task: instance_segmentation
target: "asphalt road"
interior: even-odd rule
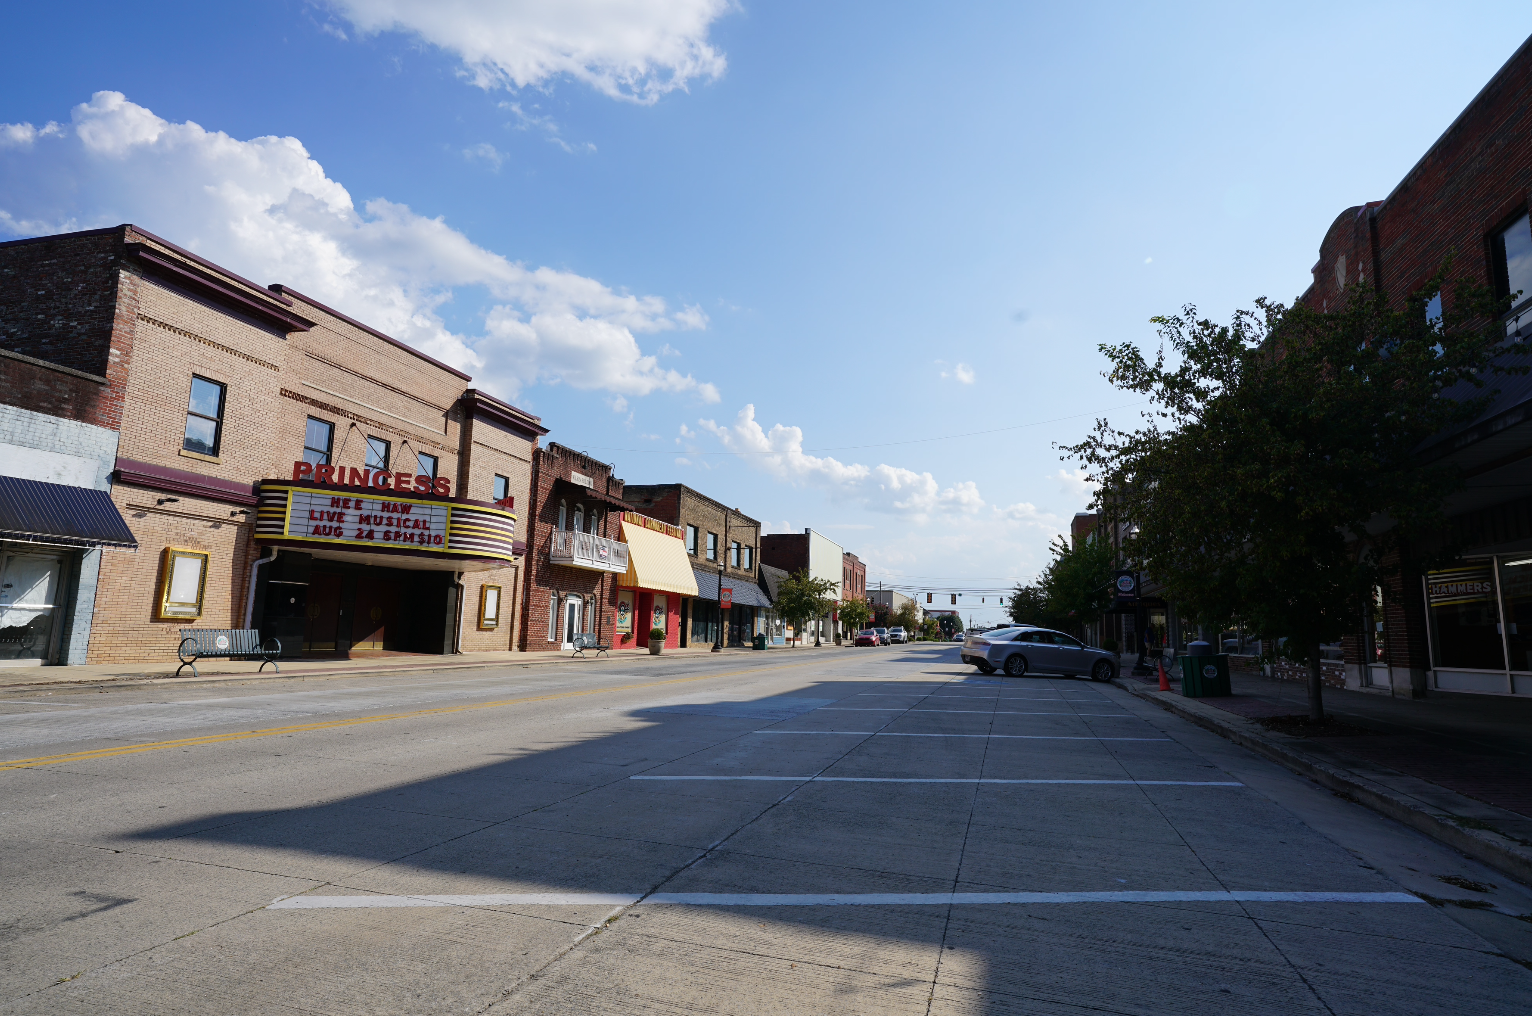
[[[918,646],[626,660],[576,667],[46,694],[0,696],[0,1014],[755,1013],[1526,1013],[1532,1005],[1530,890],[1114,687],[1067,679],[984,677],[958,664],[956,648]]]

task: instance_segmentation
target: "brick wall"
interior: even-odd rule
[[[761,553],[760,522],[682,484],[642,485],[625,485],[624,499],[640,514],[682,527],[693,524],[698,530],[697,550],[691,559],[694,567],[715,573],[720,562],[724,564],[726,577],[740,582],[757,583]],[[729,548],[734,541],[753,550],[750,568],[740,567],[730,565]],[[709,532],[716,534],[718,541],[718,560],[708,560],[706,556],[706,539]]]
[[[808,568],[808,545],[809,539],[807,534],[788,533],[790,534],[768,534],[761,537],[761,558],[764,563],[793,574]]]

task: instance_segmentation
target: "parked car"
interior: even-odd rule
[[[959,631],[952,634],[950,641],[962,643],[966,640],[967,636],[964,632]]]
[[[857,632],[855,636],[855,646],[876,646],[881,643],[875,630],[871,629],[865,629]]]
[[[888,629],[888,635],[890,644],[907,644],[909,640],[905,631],[902,627],[897,626]]]
[[[1118,666],[1116,654],[1097,648],[1086,646],[1065,633],[1029,626],[1019,626],[967,636],[961,651],[962,660],[977,667],[982,673],[991,674],[1000,668],[1008,676],[1019,677],[1029,673],[1048,673],[1071,677],[1087,674],[1092,680],[1109,681],[1116,675]]]
[[[877,634],[880,641],[880,645],[889,645],[889,629],[881,627],[878,627],[873,629]]]

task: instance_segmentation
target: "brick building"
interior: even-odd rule
[[[522,647],[529,651],[573,650],[577,634],[589,633],[617,649],[648,648],[652,628],[665,629],[664,647],[685,646],[683,603],[698,592],[679,527],[636,510],[624,497],[629,489],[608,464],[553,442],[535,453],[528,535],[530,561]]]
[[[627,485],[623,497],[638,512],[681,528],[685,550],[698,587],[697,595],[682,602],[682,645],[747,645],[755,634],[765,634],[770,602],[759,585],[760,522],[685,485],[672,483],[652,485]],[[722,609],[719,588],[730,589],[732,607]]]
[[[842,599],[863,599],[867,598],[866,577],[866,566],[855,553],[844,552],[842,560]]]
[[[1451,536],[1463,555],[1453,567],[1426,575],[1400,572],[1374,590],[1365,610],[1364,629],[1345,641],[1345,682],[1352,686],[1417,697],[1430,689],[1501,694],[1532,694],[1532,476],[1526,468],[1532,453],[1532,378],[1512,377],[1492,381],[1501,391],[1480,418],[1433,438],[1421,451],[1426,460],[1454,465],[1467,486],[1449,502]],[[1532,196],[1532,41],[1528,39],[1385,198],[1345,209],[1326,232],[1304,302],[1323,310],[1337,307],[1348,285],[1374,285],[1400,304],[1453,255],[1452,277],[1492,286],[1500,296],[1519,293],[1504,323],[1511,342],[1532,338],[1532,227],[1527,216]],[[1425,312],[1439,314],[1441,293]]]
[[[529,499],[533,450],[546,430],[536,418],[467,385],[468,376],[285,286],[258,286],[134,225],[0,243],[0,441],[50,457],[73,441],[88,452],[73,474],[80,478],[111,456],[95,480],[131,530],[137,551],[81,552],[80,590],[94,554],[98,573],[88,628],[58,662],[162,662],[174,658],[182,627],[254,627],[282,641],[284,654],[395,651],[439,653],[511,648],[521,572],[513,508]],[[39,437],[38,415],[54,420],[55,438]],[[0,480],[20,470],[8,454]]]
[[[813,578],[829,580],[833,585],[832,598],[838,602],[843,596],[844,560],[845,553],[842,547],[810,528],[806,528],[803,533],[769,534],[761,536],[761,558],[764,563],[792,575],[804,570]],[[837,622],[826,616],[808,622],[805,631],[797,634],[800,639],[840,639],[841,633]]]

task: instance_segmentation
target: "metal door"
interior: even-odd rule
[[[52,662],[56,626],[61,610],[58,601],[64,562],[60,556],[29,553],[0,554],[0,660],[36,660],[45,663]]]

